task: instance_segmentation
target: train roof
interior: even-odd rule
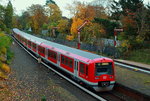
[[[102,58],[102,56],[98,55],[88,52],[73,48],[63,45],[56,43],[43,39],[39,38],[34,36],[21,31],[15,28],[16,29],[12,29],[19,34],[20,34],[29,40],[30,40],[37,43],[40,42],[42,43],[53,47],[59,49],[66,51],[70,53],[78,55],[91,60],[98,58]]]

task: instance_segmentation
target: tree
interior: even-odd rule
[[[3,23],[4,19],[5,9],[1,4],[0,7],[0,21],[2,21]]]
[[[143,6],[143,0],[119,0],[118,2],[114,0],[113,0],[113,4],[111,5],[112,11],[112,17],[116,19],[117,20],[119,20],[121,15],[126,16],[129,14],[131,15],[135,14],[133,13],[136,12],[138,9],[139,8],[142,6]]]
[[[148,15],[148,7],[147,9],[143,3],[143,0],[119,0],[118,2],[114,1],[114,4],[116,5],[116,8],[115,7],[115,6],[112,6],[114,10],[115,8],[116,10],[114,11],[112,15],[118,18],[116,19],[119,20],[120,20],[122,24],[122,26],[124,29],[124,31],[122,35],[123,35],[125,39],[123,40],[128,40],[128,42],[131,46],[130,50],[131,49],[135,49],[140,46],[142,46],[143,43],[146,38],[146,36],[148,32],[149,27],[147,26],[149,26],[148,21],[149,16]],[[119,12],[117,12],[119,7],[119,10],[120,8]]]
[[[39,34],[41,32],[43,24],[47,22],[47,16],[46,16],[44,7],[38,4],[34,5],[31,5],[33,6],[29,7],[28,11],[30,16],[31,21],[30,22],[31,27],[34,33]]]
[[[30,24],[30,16],[29,12],[25,11],[24,11],[21,16],[20,15],[19,21],[21,25],[23,30],[26,30],[30,28],[31,27]]]
[[[0,7],[0,30],[5,30],[6,29],[6,25],[4,23],[5,15],[4,17],[5,13],[5,9],[1,4]]]
[[[147,18],[146,23],[147,21],[147,26],[148,28],[146,32],[145,39],[148,41],[150,41],[150,32],[149,34],[150,30],[150,3],[148,3],[147,8],[147,15],[146,16]]]
[[[50,23],[54,23],[54,21],[57,25],[58,23],[58,22],[62,17],[62,13],[58,6],[54,4],[48,4],[47,13],[49,17],[49,21]]]
[[[106,32],[104,28],[102,27],[104,26],[97,23],[90,23],[90,24],[84,27],[82,32],[81,33],[81,41],[93,44],[94,42],[101,38],[105,36]]]
[[[12,22],[13,26],[13,28],[17,28],[22,29],[22,27],[19,20],[20,17],[18,15],[14,15],[13,18]]]
[[[95,0],[89,4],[94,7],[95,11],[95,17],[97,18],[108,19],[108,15],[110,15],[111,3],[112,5],[113,0]]]
[[[72,37],[77,37],[77,30],[80,25],[82,25],[85,20],[88,20],[90,24],[90,20],[91,21],[94,19],[95,13],[93,6],[87,5],[83,3],[83,4],[79,2],[75,2],[75,4],[74,2],[75,6],[71,8],[71,6],[68,8],[70,9],[73,14],[74,12],[74,17],[72,19],[73,23],[72,21],[71,30],[71,34],[74,36]],[[75,11],[72,10],[73,8],[74,10]]]
[[[46,0],[46,5],[52,4],[56,5],[56,3],[52,0]]]
[[[56,33],[53,33],[57,31],[57,29],[54,30],[54,26],[56,28],[58,26],[59,22],[62,18],[62,13],[58,6],[56,4],[52,3],[51,3],[47,5],[47,9],[46,10],[48,17],[48,29],[50,33],[49,32],[50,36],[55,36],[56,38],[56,35],[53,35]]]
[[[60,22],[59,23],[57,27],[58,27],[58,31],[61,33],[68,33],[69,29],[69,21],[66,19],[62,19],[58,21]]]
[[[5,10],[5,16],[4,23],[5,23],[7,28],[12,28],[12,24],[13,14],[13,7],[11,1],[9,1]]]
[[[103,36],[109,38],[114,37],[114,28],[118,28],[120,26],[119,23],[111,21],[109,19],[95,18],[94,21],[96,23],[98,23],[103,26],[103,27],[106,32],[105,36]]]

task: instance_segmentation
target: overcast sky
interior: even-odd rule
[[[15,13],[20,15],[22,11],[24,11],[33,4],[38,4],[45,5],[46,1],[47,0],[11,0],[14,8],[15,8]],[[60,8],[62,12],[63,16],[70,17],[69,11],[67,9],[66,11],[67,4],[72,4],[73,2],[74,1],[89,2],[93,1],[95,0],[54,0],[56,3]],[[8,1],[9,0],[0,0],[0,4],[2,4],[6,5]],[[146,2],[150,1],[150,0],[143,0]]]

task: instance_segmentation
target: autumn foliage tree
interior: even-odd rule
[[[58,27],[58,31],[61,33],[68,33],[69,27],[69,21],[66,19],[62,19],[57,22],[59,22],[57,26]]]
[[[48,26],[47,24],[48,28],[48,29],[50,33],[49,32],[50,36],[54,37],[52,36],[56,36],[54,34],[58,28],[57,27],[59,23],[59,22],[62,18],[62,13],[58,6],[56,4],[53,0],[47,0],[50,2],[45,5],[47,5],[46,12],[46,13],[48,17]]]
[[[114,1],[113,10],[114,8],[117,10],[115,11],[114,9],[114,13],[111,15],[115,15],[118,19],[119,20],[121,21],[122,25],[122,26],[124,29],[124,31],[122,35],[123,35],[125,40],[128,40],[131,46],[131,49],[136,49],[137,46],[142,46],[143,43],[146,38],[146,33],[148,33],[148,25],[149,27],[148,21],[147,19],[149,18],[148,14],[148,10],[143,3],[143,0],[119,0],[118,2]],[[117,9],[120,8],[119,12]],[[115,8],[114,4],[115,6],[116,4],[116,8]],[[119,14],[115,13],[118,12]]]
[[[81,31],[81,40],[82,42],[86,42],[89,43],[94,44],[94,42],[95,42],[99,39],[105,36],[106,35],[106,31],[104,30],[103,25],[96,23],[92,23],[88,25],[83,28],[83,31]]]
[[[48,4],[47,13],[48,14],[50,23],[53,22],[58,23],[58,22],[62,17],[62,13],[57,5],[53,4]]]
[[[85,20],[88,20],[89,22],[93,20],[94,18],[95,12],[93,7],[89,5],[87,5],[83,3],[83,4],[79,2],[76,2],[74,7],[71,9],[77,10],[72,13],[74,13],[74,17],[72,19],[73,23],[72,21],[71,29],[71,33],[73,37],[76,37],[77,35],[77,31],[78,27],[82,25]]]
[[[41,32],[43,24],[46,22],[47,22],[47,17],[45,13],[45,9],[43,8],[44,7],[38,4],[35,5],[31,5],[33,6],[29,7],[28,11],[30,15],[30,20],[31,18],[30,24],[33,32],[37,34],[39,34]]]

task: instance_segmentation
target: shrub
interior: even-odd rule
[[[7,50],[7,64],[10,64],[12,60],[13,56],[14,58],[14,53],[10,51],[9,47]]]
[[[10,71],[11,71],[9,66],[6,64],[2,64],[1,69],[3,71],[6,73],[10,73]]]
[[[4,79],[8,78],[7,77],[4,73],[0,71],[0,78]]]

